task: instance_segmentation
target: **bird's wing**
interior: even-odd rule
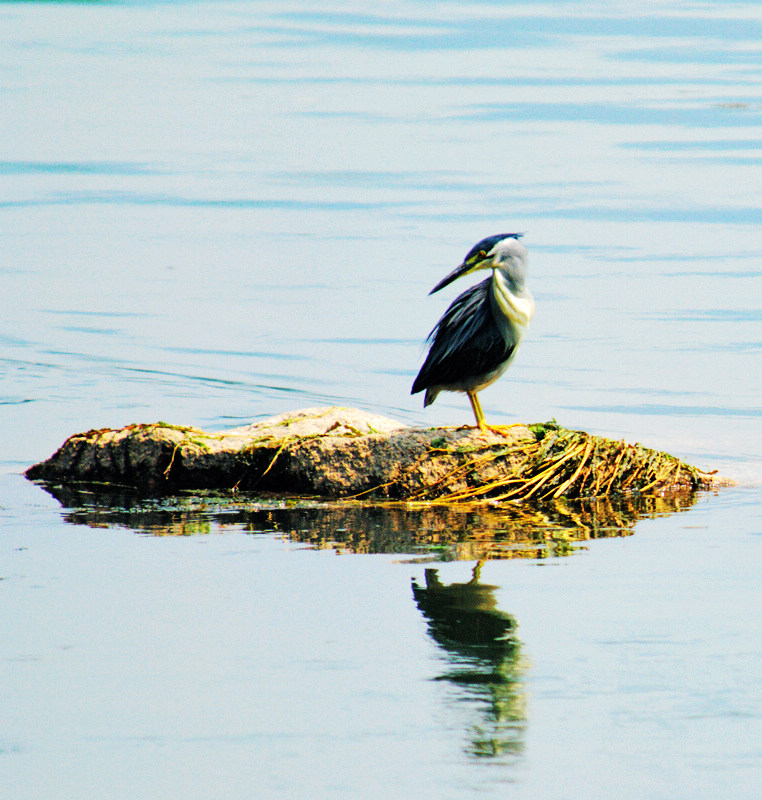
[[[427,357],[413,385],[412,394],[432,386],[444,386],[461,382],[469,378],[486,374],[498,368],[511,354],[515,348],[515,342],[508,340],[495,323],[492,313],[489,293],[491,277],[464,292],[455,299],[430,334],[428,340],[432,343]]]

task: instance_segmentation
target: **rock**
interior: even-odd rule
[[[181,489],[227,489],[286,494],[447,501],[593,496],[636,491],[667,492],[711,486],[712,477],[664,453],[564,429],[553,423],[481,431],[475,428],[411,428],[393,420],[355,409],[331,407],[309,409],[283,414],[242,428],[214,433],[165,423],[131,425],[121,429],[93,430],[70,437],[50,459],[30,467],[25,474],[31,479],[62,483],[89,482],[125,484],[163,495]]]

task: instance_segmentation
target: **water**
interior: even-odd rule
[[[762,696],[758,578],[762,525],[759,386],[761,166],[760,18],[756,3],[387,3],[32,3],[0,3],[0,425],[0,592],[2,596],[0,774],[11,797],[297,797],[480,796],[755,797],[760,779]],[[422,358],[421,342],[457,289],[429,298],[426,293],[483,235],[526,230],[537,315],[510,372],[481,397],[490,422],[546,420],[658,447],[736,479],[737,487],[701,496],[679,514],[659,508],[596,539],[567,518],[534,528],[534,544],[510,549],[520,518],[288,508],[262,504],[223,510],[186,498],[158,510],[131,498],[55,497],[19,475],[76,431],[162,419],[218,430],[309,405],[358,406],[414,424],[465,424],[471,412],[459,396],[442,396],[425,412],[408,390]]]

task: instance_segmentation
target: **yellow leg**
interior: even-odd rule
[[[482,430],[486,430],[488,426],[486,424],[483,412],[476,392],[468,391],[467,394],[469,398],[473,412],[475,416],[477,425]]]
[[[507,425],[495,426],[487,425],[478,397],[476,392],[467,392],[478,427],[483,431],[489,430],[502,435],[507,435],[503,431],[513,427],[517,427],[522,425],[522,423],[516,423]]]
[[[480,577],[480,573],[483,565],[488,559],[484,558],[478,560],[472,571],[472,577],[469,583],[472,584],[478,584]]]

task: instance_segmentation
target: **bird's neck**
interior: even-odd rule
[[[512,328],[522,331],[528,327],[534,313],[535,304],[532,296],[525,286],[512,287],[501,270],[494,268],[491,283],[491,293],[494,305],[499,313],[510,323]]]

